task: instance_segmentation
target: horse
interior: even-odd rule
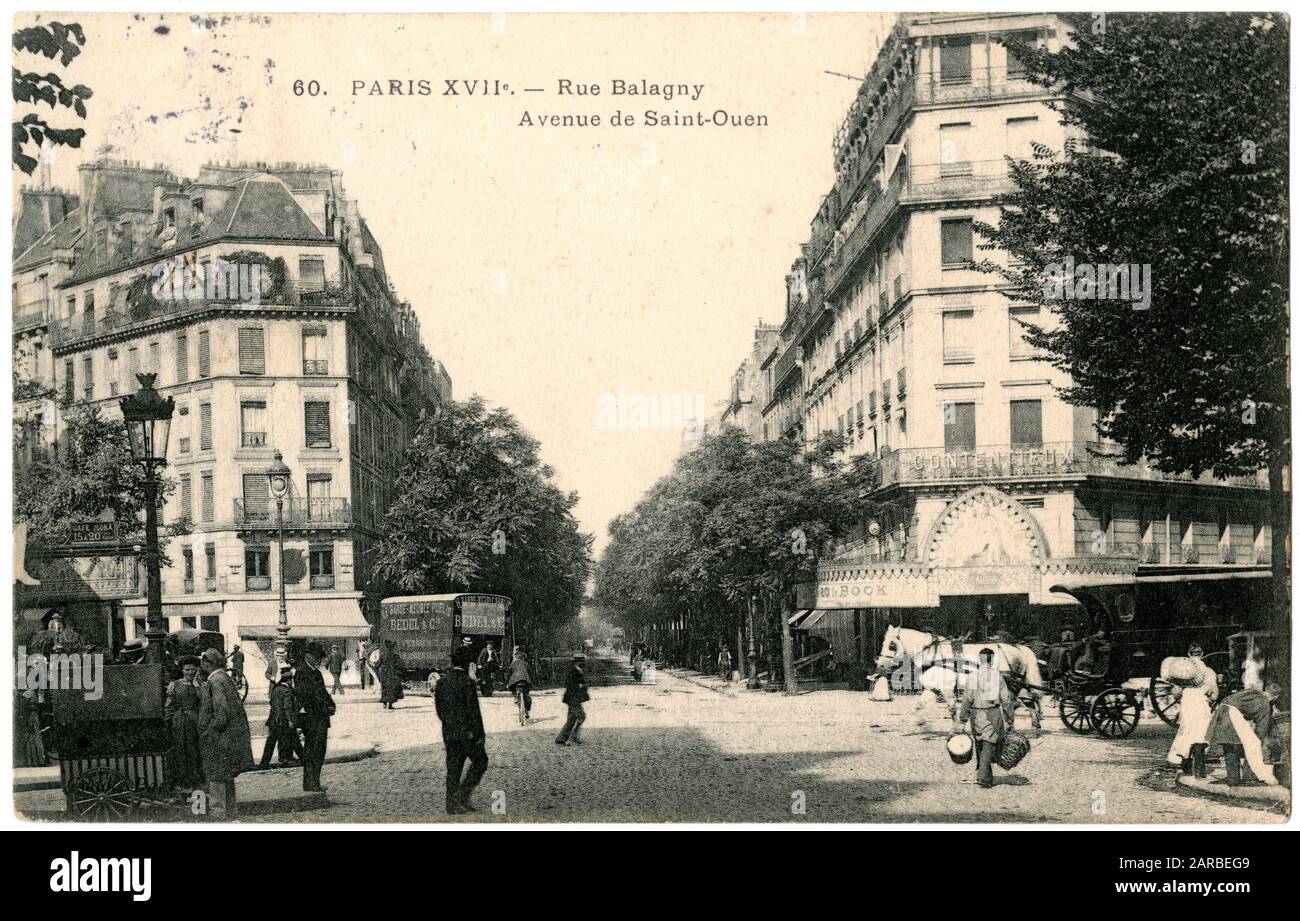
[[[927,632],[899,626],[889,626],[885,632],[876,668],[882,673],[894,670],[899,666],[910,667],[917,676],[922,691],[916,707],[918,715],[928,702],[941,695],[948,704],[950,716],[956,716],[956,690],[967,688],[973,680],[979,654],[984,648],[993,650],[998,671],[1011,677],[1011,687],[1022,689],[1016,696],[1017,702],[1030,710],[1033,728],[1040,729],[1043,691],[1043,680],[1036,655],[1029,646],[994,642],[961,643],[960,655],[956,649],[957,643]],[[1026,692],[1030,695],[1027,703],[1020,695]]]

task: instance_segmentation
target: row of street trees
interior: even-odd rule
[[[538,444],[506,409],[489,407],[477,396],[468,401],[447,403],[421,421],[397,484],[398,497],[390,507],[371,564],[374,575],[391,593],[420,594],[473,590],[512,597],[516,634],[541,650],[552,644],[562,626],[579,615],[591,569],[591,537],[581,531],[573,513],[578,495],[560,490],[552,481],[553,471],[539,460]]]
[[[597,608],[626,630],[630,639],[650,642],[676,663],[698,663],[701,656],[716,655],[720,644],[734,645],[744,660],[762,637],[767,649],[782,648],[782,670],[789,686],[794,679],[788,626],[781,616],[794,585],[814,578],[818,549],[845,536],[869,514],[864,495],[872,473],[864,458],[847,464],[837,459],[844,440],[830,435],[809,452],[790,440],[754,444],[741,430],[732,428],[703,438],[631,511],[610,523],[610,541],[597,565],[593,599]]]

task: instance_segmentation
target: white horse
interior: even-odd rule
[[[1028,694],[1030,701],[1027,705],[1019,695],[1016,699],[1030,710],[1033,727],[1038,730],[1041,721],[1042,677],[1036,654],[1027,646],[988,642],[962,643],[959,655],[952,641],[923,631],[890,625],[885,632],[877,667],[882,674],[901,667],[907,670],[901,677],[907,682],[917,678],[922,691],[916,706],[918,717],[925,706],[941,694],[948,705],[950,716],[956,715],[956,690],[963,690],[973,683],[980,652],[985,649],[993,650],[998,672],[1011,675],[1017,685],[1032,685],[1020,694]]]

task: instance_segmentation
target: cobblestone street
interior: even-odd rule
[[[355,763],[326,765],[329,809],[258,817],[266,822],[445,822],[674,821],[959,822],[1272,823],[1282,816],[1141,783],[1162,759],[1173,732],[1148,713],[1134,737],[1116,742],[1067,732],[1049,708],[1031,754],[1013,773],[998,771],[998,787],[986,791],[972,784],[973,769],[952,765],[945,753],[946,708],[932,707],[926,727],[917,726],[911,698],[876,704],[859,692],[823,691],[792,697],[762,693],[723,693],[661,672],[655,686],[593,687],[583,746],[557,747],[553,741],[565,713],[558,691],[536,692],[532,724],[518,727],[512,700],[504,692],[482,702],[492,765],[475,796],[477,816],[448,818],[442,809],[444,773],[439,725],[430,697],[409,697],[385,713],[374,698],[353,693],[341,699],[332,739],[374,740],[378,755]],[[241,798],[293,794],[301,780],[298,771],[273,771],[240,777]],[[504,803],[504,816],[492,813],[493,798]],[[259,720],[259,707],[250,707],[250,719]],[[791,811],[802,800],[806,815]]]

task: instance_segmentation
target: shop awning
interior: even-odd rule
[[[812,613],[811,609],[796,610],[789,618],[789,624],[792,629],[797,628],[798,624],[807,616]]]
[[[358,598],[294,599],[287,600],[287,614],[290,638],[356,638],[369,634],[370,626],[362,614]],[[251,601],[227,601],[227,613],[234,616],[239,637],[251,639],[276,638],[279,617],[277,600],[258,599]]]
[[[799,623],[797,629],[804,630],[810,630],[820,622],[827,613],[826,609],[814,609],[808,613],[808,616]]]

